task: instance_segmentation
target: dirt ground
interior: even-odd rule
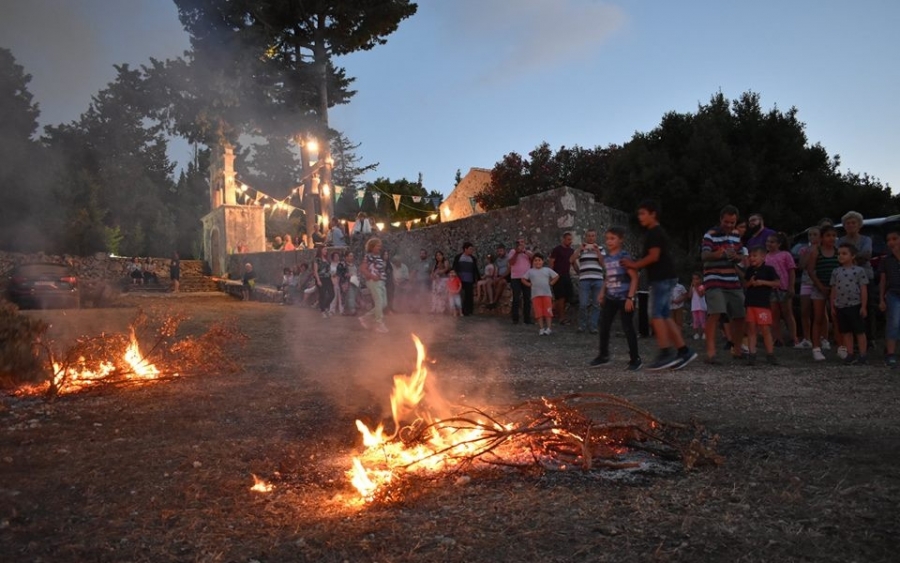
[[[250,340],[239,354],[245,370],[236,374],[210,374],[140,386],[108,388],[46,401],[38,398],[0,398],[0,561],[34,562],[79,561],[141,562],[434,561],[897,561],[900,494],[900,373],[885,369],[876,354],[870,367],[843,367],[834,359],[814,366],[807,351],[779,350],[781,367],[709,366],[696,362],[681,372],[626,372],[623,338],[614,339],[615,365],[589,370],[598,337],[564,327],[549,337],[538,336],[536,329],[494,316],[455,319],[422,315],[389,316],[390,334],[366,333],[353,317],[322,318],[313,310],[258,303],[244,303],[222,296],[153,296],[133,299],[118,308],[34,313],[53,322],[53,335],[61,342],[80,334],[124,330],[138,307],[182,312],[190,317],[182,329],[198,332],[215,320],[233,316]],[[353,420],[389,417],[388,395],[393,373],[409,373],[416,358],[410,332],[420,334],[434,363],[429,371],[448,399],[487,407],[578,391],[604,391],[625,397],[668,421],[697,420],[720,436],[721,467],[620,479],[596,472],[490,472],[420,481],[404,500],[361,507],[344,473],[361,445]],[[271,493],[251,492],[252,473],[273,484]],[[640,341],[645,361],[656,353],[652,341]]]

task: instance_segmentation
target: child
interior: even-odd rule
[[[635,307],[634,303],[635,295],[638,285],[638,275],[636,270],[624,268],[621,261],[631,257],[622,247],[626,230],[622,227],[612,226],[605,232],[606,254],[603,258],[605,274],[605,282],[598,296],[598,304],[602,309],[599,329],[600,353],[589,365],[594,368],[610,363],[609,350],[610,330],[615,316],[619,314],[628,345],[630,360],[626,369],[632,371],[640,370],[643,364],[638,352],[638,344],[633,319]]]
[[[820,240],[820,231],[818,227],[811,227],[807,229],[808,239],[808,244],[800,248],[799,253],[799,263],[798,268],[801,272],[800,299],[800,313],[801,317],[800,328],[802,332],[802,340],[795,345],[795,349],[807,349],[812,348],[811,333],[812,307],[811,296],[813,285],[806,267],[810,256],[816,253]]]
[[[813,308],[812,341],[813,345],[812,354],[815,361],[824,361],[825,357],[822,351],[828,341],[827,335],[828,323],[826,312],[826,303],[830,295],[830,281],[833,270],[838,267],[838,253],[835,247],[836,232],[833,226],[823,225],[820,229],[820,243],[816,251],[809,257],[806,268],[813,286],[810,296]]]
[[[885,332],[886,342],[886,365],[891,368],[896,368],[898,363],[896,353],[896,344],[900,334],[900,231],[893,230],[886,235],[886,241],[889,252],[881,261],[879,265],[879,278],[880,310],[886,313],[886,328]]]
[[[670,306],[672,318],[679,330],[683,330],[684,320],[683,316],[684,308],[684,304],[687,298],[687,291],[683,285],[678,280],[672,290]]]
[[[448,273],[447,286],[449,297],[449,306],[452,316],[457,317],[462,316],[462,299],[461,297],[462,283],[455,270],[450,269]]]
[[[287,267],[283,269],[283,277],[279,288],[282,292],[282,305],[288,304],[292,304],[293,300],[293,291],[296,286],[296,282],[292,269]]]
[[[773,366],[778,364],[774,354],[774,343],[771,329],[773,320],[771,306],[772,292],[781,285],[776,270],[771,266],[765,264],[766,252],[765,247],[753,247],[749,253],[749,266],[745,272],[745,280],[746,284],[745,295],[746,319],[745,323],[748,342],[748,365],[754,365],[756,360],[757,335],[758,331],[762,332],[763,340],[767,355],[767,362]]]
[[[705,299],[705,288],[702,282],[702,274],[696,271],[692,276],[691,289],[690,287],[691,299],[692,327],[694,332],[693,336],[693,340],[706,339],[705,331],[706,315],[707,307]]]
[[[532,268],[526,272],[522,279],[522,283],[531,289],[532,304],[533,314],[539,325],[539,335],[550,335],[552,318],[552,286],[559,280],[559,274],[550,268],[544,266],[543,256],[539,253],[535,253],[532,258]]]
[[[855,265],[857,250],[854,245],[846,242],[838,247],[838,260],[840,267],[833,269],[830,279],[832,311],[837,323],[843,347],[850,352],[853,347],[853,337],[856,336],[857,346],[857,354],[848,354],[844,360],[844,365],[865,365],[867,361],[867,342],[864,319],[867,317],[868,281],[864,268]]]
[[[768,252],[765,258],[765,264],[774,267],[780,281],[780,285],[772,291],[772,315],[776,346],[782,346],[780,322],[784,320],[790,339],[790,345],[796,345],[798,341],[796,324],[793,313],[793,300],[796,277],[796,266],[793,256],[787,249],[787,234],[780,232],[769,236],[766,240],[766,248]]]
[[[646,269],[650,287],[650,310],[651,324],[659,349],[659,355],[647,370],[656,371],[669,368],[676,370],[682,369],[697,357],[696,353],[686,346],[681,331],[670,317],[670,296],[677,279],[674,262],[669,247],[669,239],[660,224],[658,205],[654,202],[647,200],[639,205],[637,213],[639,223],[647,232],[644,243],[644,255],[640,260],[622,259],[622,265],[629,269]]]
[[[483,275],[476,284],[475,289],[475,302],[486,300],[488,305],[493,304],[494,300],[493,290],[496,276],[496,268],[493,255],[488,254],[486,258],[487,263],[485,266]]]

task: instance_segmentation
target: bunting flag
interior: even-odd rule
[[[400,201],[402,196],[399,194],[392,194],[393,201],[395,205],[395,211],[399,210]]]
[[[414,203],[420,203],[422,199],[422,196],[412,196],[412,199]]]
[[[471,207],[473,212],[476,212],[477,201],[476,200],[474,197],[470,197],[469,200]]]
[[[358,189],[356,192],[356,198],[358,205],[358,207],[361,207],[365,194],[365,190],[363,189]]]
[[[412,221],[407,221],[406,220],[405,225],[408,231],[409,230],[410,230],[412,225]]]
[[[335,191],[335,195],[336,195],[335,199],[340,199],[341,195],[344,190],[344,188],[340,186],[336,186],[334,187]]]
[[[381,195],[379,192],[375,192],[372,194],[376,206],[378,205]]]
[[[298,194],[298,198],[302,201],[305,187],[305,185],[301,184],[296,189],[296,193]]]

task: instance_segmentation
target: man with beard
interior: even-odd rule
[[[749,216],[747,220],[747,231],[745,235],[747,239],[744,245],[746,249],[751,249],[757,247],[761,247],[765,248],[768,238],[777,233],[772,229],[765,227],[763,215],[756,213]]]

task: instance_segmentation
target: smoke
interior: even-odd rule
[[[0,21],[0,46],[10,49],[18,62],[33,78],[28,88],[41,108],[41,124],[58,124],[74,120],[87,109],[93,95],[115,78],[114,64],[128,63],[134,66],[145,63],[152,57],[163,59],[178,56],[189,46],[188,37],[181,27],[174,3],[157,0],[80,0],[76,2],[69,0],[8,0],[2,3],[3,16]]]
[[[565,63],[594,56],[608,39],[626,24],[626,13],[616,5],[592,0],[519,0],[512,2],[493,0],[458,0],[452,3],[441,3],[442,18],[449,22],[448,38],[456,48],[470,49],[480,82],[491,84],[507,82]]]

